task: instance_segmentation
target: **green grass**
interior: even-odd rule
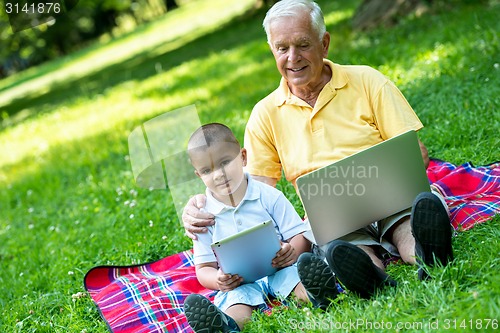
[[[456,259],[453,264],[444,268],[434,268],[430,270],[432,280],[424,282],[419,281],[414,267],[406,265],[393,264],[388,267],[388,273],[400,283],[396,288],[389,288],[381,291],[369,301],[350,294],[343,295],[336,300],[328,312],[324,313],[310,307],[302,307],[292,306],[288,309],[278,309],[273,316],[274,320],[266,320],[265,315],[257,315],[258,319],[250,324],[250,332],[290,332],[289,327],[306,328],[306,332],[327,332],[335,330],[365,332],[390,332],[397,331],[397,325],[402,325],[400,331],[411,332],[446,332],[448,327],[451,331],[493,331],[499,318],[500,308],[498,301],[500,284],[498,276],[499,218],[495,221],[475,227],[472,231],[461,233],[454,239],[453,244]],[[489,330],[484,329],[489,323]],[[483,330],[477,328],[482,324]]]
[[[104,264],[125,265],[155,260],[191,247],[180,226],[170,195],[165,191],[152,191],[135,187],[128,156],[127,138],[131,130],[161,113],[195,103],[203,121],[218,121],[231,125],[240,140],[252,106],[277,86],[279,78],[261,26],[264,13],[230,19],[247,8],[251,1],[216,1],[209,17],[202,1],[193,1],[191,10],[181,10],[115,40],[99,43],[70,56],[0,81],[0,113],[3,119],[0,135],[0,244],[0,332],[107,332],[106,327],[90,299],[71,297],[83,291],[82,278],[91,267]],[[365,33],[352,32],[349,19],[359,1],[318,1],[324,10],[332,41],[329,58],[339,63],[372,65],[397,83],[425,125],[420,135],[432,156],[456,163],[471,161],[478,165],[499,160],[500,44],[498,36],[500,7],[460,6],[437,11],[420,18],[408,18],[396,27]],[[388,272],[400,282],[396,289],[385,290],[370,300],[362,300],[350,294],[343,296],[327,314],[294,306],[277,310],[271,318],[256,315],[247,332],[288,332],[293,325],[335,324],[360,319],[370,322],[405,322],[440,323],[440,331],[445,331],[445,320],[456,320],[458,327],[462,320],[500,319],[499,236],[500,218],[458,235],[453,242],[456,258],[454,265],[432,271],[433,279],[423,283],[418,281],[414,267],[403,265],[391,265]],[[301,211],[299,202],[290,185],[280,182],[279,186]],[[359,331],[382,331],[360,327]]]

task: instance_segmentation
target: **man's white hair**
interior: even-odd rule
[[[266,33],[268,42],[270,42],[270,26],[273,20],[280,18],[287,17],[296,16],[305,11],[305,12],[309,13],[313,30],[317,32],[320,42],[326,32],[326,28],[323,14],[320,7],[316,2],[309,0],[282,0],[279,1],[269,9],[263,22],[263,26]]]

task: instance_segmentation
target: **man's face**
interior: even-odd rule
[[[272,51],[275,58],[277,67],[282,76],[287,80],[293,93],[294,88],[313,88],[321,82],[321,78],[323,67],[323,58],[327,57],[330,36],[327,32],[321,41],[319,40],[317,32],[313,30],[310,21],[310,17],[306,12],[296,17],[288,17],[276,19],[270,23],[270,35],[269,40]]]
[[[195,170],[196,175],[202,179],[204,183],[217,198],[224,196],[228,196],[234,193],[240,186],[244,176],[243,167],[246,163],[246,150],[240,149],[238,145],[233,143],[217,143],[204,149],[196,150],[196,152],[190,154],[191,162]]]

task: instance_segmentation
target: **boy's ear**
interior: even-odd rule
[[[247,162],[247,152],[245,148],[241,148],[241,154],[242,158],[243,166],[246,166]]]

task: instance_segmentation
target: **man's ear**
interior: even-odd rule
[[[243,166],[246,166],[247,162],[247,152],[245,148],[241,148],[241,153]]]
[[[327,58],[328,57],[328,53],[331,36],[330,36],[329,32],[325,32],[325,33],[322,40],[323,52],[323,58]]]

